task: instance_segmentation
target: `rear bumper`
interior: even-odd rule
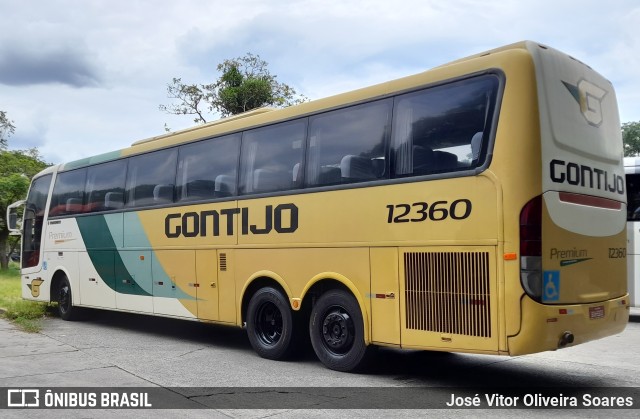
[[[622,297],[598,303],[574,305],[546,305],[535,302],[526,295],[521,299],[522,315],[521,329],[517,335],[508,337],[508,353],[512,356],[558,349],[564,347],[573,346],[590,341],[617,334],[623,331],[629,319],[629,294]],[[566,342],[567,332],[574,338],[571,343]],[[566,340],[562,343],[564,335]]]

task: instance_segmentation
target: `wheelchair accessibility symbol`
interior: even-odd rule
[[[560,271],[543,271],[543,289],[542,298],[543,302],[554,302],[559,300],[560,284]]]

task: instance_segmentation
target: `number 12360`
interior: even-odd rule
[[[470,200],[466,199],[458,199],[449,203],[449,201],[436,201],[430,204],[426,202],[417,202],[410,204],[395,204],[387,205],[388,212],[387,223],[401,223],[412,222],[435,221],[441,221],[449,218],[455,220],[462,220],[468,218],[472,211],[472,204]]]

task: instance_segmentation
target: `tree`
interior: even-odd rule
[[[14,202],[25,198],[30,184],[30,179],[36,174],[48,166],[42,159],[37,149],[33,148],[28,150],[14,150],[10,151],[4,150],[0,151],[0,215],[0,258],[0,267],[3,271],[8,268],[8,254],[12,253],[18,245],[19,238],[14,236],[9,236],[8,227],[5,218],[7,207]]]
[[[223,117],[237,114],[264,106],[285,107],[303,102],[308,99],[302,95],[298,95],[294,89],[286,84],[278,82],[275,75],[271,74],[267,68],[268,64],[257,55],[248,53],[243,57],[225,60],[217,66],[217,71],[221,74],[215,82],[210,84],[184,84],[181,78],[173,78],[172,82],[167,85],[167,97],[177,100],[178,104],[160,105],[159,109],[170,114],[181,115],[193,115],[195,123],[207,123],[208,113],[218,113]]]
[[[5,111],[0,111],[0,150],[6,150],[8,137],[15,132],[15,126],[13,125],[13,121],[9,120],[7,116]]]
[[[624,148],[624,156],[636,156],[640,155],[640,121],[636,122],[628,122],[622,124],[622,133]]]

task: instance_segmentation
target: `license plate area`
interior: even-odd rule
[[[590,307],[589,310],[589,318],[592,320],[601,319],[605,317],[605,309],[603,305],[599,306]]]

